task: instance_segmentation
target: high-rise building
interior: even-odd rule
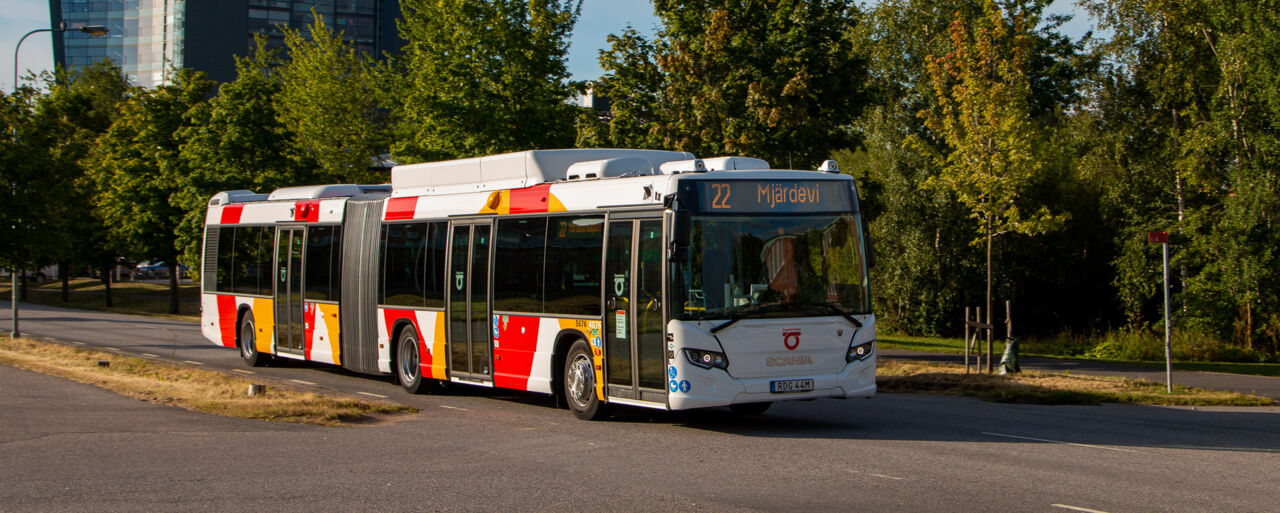
[[[394,20],[400,16],[399,0],[50,0],[51,20],[55,27],[65,22],[68,28],[101,24],[109,29],[107,37],[93,37],[74,30],[53,33],[54,62],[68,68],[83,66],[108,58],[121,66],[133,83],[147,87],[164,83],[173,68],[192,68],[206,72],[212,79],[225,82],[235,79],[233,55],[245,56],[253,46],[253,34],[264,34],[273,45],[284,45],[281,27],[302,28],[312,23],[312,9],[359,51],[379,56],[384,52],[397,52],[401,45]]]

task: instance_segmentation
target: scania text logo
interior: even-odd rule
[[[802,355],[798,356],[789,356],[767,357],[766,360],[766,366],[788,366],[811,365],[813,364],[812,356],[807,355]]]
[[[784,330],[782,333],[784,347],[789,350],[794,350],[799,346],[801,331],[797,329],[795,330]]]

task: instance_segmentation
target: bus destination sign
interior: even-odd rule
[[[697,191],[699,210],[708,213],[739,213],[762,213],[766,212],[785,213],[852,211],[852,195],[848,182],[831,180],[800,181],[796,180],[699,180],[692,183]]]

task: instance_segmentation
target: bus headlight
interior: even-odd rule
[[[850,347],[846,357],[847,362],[861,361],[866,359],[874,353],[875,340]]]
[[[714,368],[727,369],[728,361],[723,353],[692,349],[684,349],[684,353],[689,361],[696,366],[706,369]]]

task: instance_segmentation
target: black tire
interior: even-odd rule
[[[607,414],[605,406],[596,395],[594,365],[589,345],[583,340],[577,340],[571,346],[565,357],[563,377],[565,401],[576,417],[585,420],[595,420],[603,418]]]
[[[241,356],[248,365],[252,367],[260,367],[269,363],[271,356],[260,353],[256,348],[256,332],[252,315],[250,314],[244,316],[240,324],[239,331],[239,347]]]
[[[423,377],[421,371],[421,355],[418,338],[415,329],[411,327],[406,327],[401,330],[396,347],[396,375],[399,382],[406,392],[410,394],[421,394],[434,392],[441,387],[439,381]]]
[[[771,402],[759,402],[755,403],[745,403],[733,404],[729,406],[730,410],[736,414],[749,415],[758,415],[763,413],[769,409],[772,404]]]

